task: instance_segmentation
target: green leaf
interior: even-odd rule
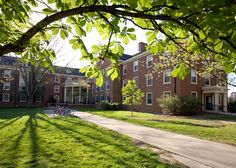
[[[67,30],[61,29],[60,34],[61,37],[64,41],[69,35],[68,33]]]
[[[93,27],[92,26],[92,25],[89,21],[86,25],[86,30],[87,32],[91,32]]]
[[[177,67],[175,67],[171,74],[173,77],[178,77],[182,80],[189,74],[189,70],[188,66],[184,63],[179,64]]]
[[[45,8],[42,10],[43,14],[49,15],[55,13],[55,10],[54,10],[50,8]]]
[[[206,38],[206,36],[204,32],[202,30],[199,34],[200,39],[202,40]]]

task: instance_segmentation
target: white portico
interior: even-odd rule
[[[221,111],[223,112],[227,112],[227,106],[228,100],[227,91],[227,87],[217,86],[207,86],[202,88],[202,110],[205,111],[212,111],[217,112]]]
[[[77,80],[73,80],[72,78],[69,78],[65,81],[64,86],[64,101],[65,103],[76,104],[86,104],[90,101],[88,99],[89,93],[89,87],[85,80],[81,79]]]

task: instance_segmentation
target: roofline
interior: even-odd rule
[[[129,63],[140,58],[144,58],[143,57],[153,54],[149,51],[144,51],[146,52],[143,52],[136,54],[132,57],[126,60],[121,62],[121,64],[124,64]]]

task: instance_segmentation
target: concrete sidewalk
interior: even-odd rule
[[[227,168],[236,168],[236,147],[228,145],[212,142],[191,137],[173,133],[143,126],[132,124],[125,122],[107,118],[100,116],[84,112],[75,112],[74,115],[84,120],[94,123],[98,125],[118,132],[143,142],[157,147],[166,150],[175,154],[175,159],[190,167],[202,168],[204,167]]]

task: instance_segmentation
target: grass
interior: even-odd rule
[[[101,115],[109,118],[113,118],[136,124],[150,127],[177,133],[181,134],[188,135],[199,138],[213,141],[218,142],[234,145],[236,145],[236,116],[215,115],[213,114],[204,114],[196,116],[183,117],[177,116],[171,116],[151,114],[149,113],[134,112],[134,117],[131,117],[131,112],[127,111],[92,111],[93,114]]]
[[[3,168],[7,167],[8,168],[18,167],[22,168],[27,167],[40,167],[44,168],[51,167],[76,167],[90,168],[94,167],[98,168],[113,167],[159,167],[175,167],[170,165],[160,162],[158,156],[150,150],[136,147],[128,137],[121,135],[115,132],[104,129],[97,126],[73,117],[67,117],[49,118],[44,114],[42,113],[42,109],[0,109],[0,167]]]

